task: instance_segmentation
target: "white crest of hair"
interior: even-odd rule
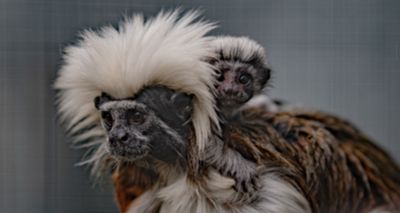
[[[256,41],[244,36],[237,37],[229,36],[218,36],[212,38],[211,45],[216,53],[220,54],[222,53],[225,58],[239,58],[245,61],[255,56],[263,61],[263,62],[268,63],[265,51],[265,49],[258,43]]]
[[[140,198],[139,204],[131,206],[128,212],[146,212],[155,203],[161,204],[160,212],[180,212],[209,213],[259,213],[263,212],[274,213],[311,213],[312,211],[307,199],[288,182],[282,179],[272,171],[267,171],[262,177],[262,189],[259,191],[258,200],[249,204],[237,204],[230,202],[241,196],[233,189],[234,181],[233,179],[223,176],[218,172],[214,170],[210,170],[206,186],[200,187],[189,184],[185,176],[181,176],[173,183],[163,188],[152,191],[146,191]]]
[[[161,85],[193,95],[193,123],[198,147],[201,152],[210,135],[211,126],[219,129],[218,119],[215,109],[212,91],[215,75],[210,65],[202,59],[213,56],[213,50],[208,46],[210,37],[204,36],[216,26],[209,22],[196,20],[199,16],[199,12],[191,11],[183,14],[178,10],[167,12],[160,12],[157,16],[146,21],[142,15],[136,15],[121,22],[118,29],[107,26],[98,31],[87,30],[82,33],[79,42],[66,48],[63,58],[64,62],[59,72],[54,86],[58,91],[58,110],[61,120],[74,138],[75,142],[97,140],[106,136],[99,131],[100,125],[100,116],[93,103],[94,98],[104,92],[116,98],[125,98],[133,96],[146,86],[153,85]],[[92,156],[88,162],[96,162],[99,156]],[[103,147],[97,154],[104,155]],[[95,173],[98,168],[94,168]]]

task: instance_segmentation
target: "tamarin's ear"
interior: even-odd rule
[[[261,86],[264,87],[266,83],[270,80],[271,76],[271,69],[267,68],[260,68],[259,75],[258,73],[259,77],[259,81]]]
[[[177,92],[179,93],[175,93],[171,98],[171,100],[174,104],[174,105],[178,107],[178,110],[182,112],[182,114],[186,115],[190,115],[192,114],[193,106],[192,104],[193,96],[192,94],[188,94],[181,92]]]
[[[103,93],[99,96],[97,96],[94,100],[94,104],[97,110],[98,108],[99,110],[100,105],[104,104],[102,103],[108,102],[114,100],[111,96],[104,92],[101,92]]]

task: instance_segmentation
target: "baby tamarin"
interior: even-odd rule
[[[222,124],[229,123],[252,97],[261,93],[266,86],[271,76],[271,70],[267,62],[265,51],[263,47],[253,40],[246,37],[238,37],[223,36],[212,39],[211,45],[217,54],[210,62],[215,68],[217,79],[215,86],[216,100]],[[252,158],[251,154],[243,151],[245,144],[237,143],[232,140],[225,140],[224,134],[226,125],[222,125],[222,138],[223,144],[217,144],[218,149],[211,145],[207,153],[206,162],[219,170],[223,175],[233,177],[236,183],[235,188],[239,193],[244,193],[250,195],[258,188],[257,173],[257,167]],[[242,198],[247,199],[245,195]]]
[[[267,62],[264,48],[256,42],[246,37],[239,37],[221,36],[212,40],[211,45],[217,54],[216,58],[209,61],[214,66],[217,73],[217,81],[215,86],[217,105],[219,110],[225,118],[230,117],[236,112],[238,112],[241,108],[247,102],[255,95],[259,94],[266,86],[271,76],[271,70]]]

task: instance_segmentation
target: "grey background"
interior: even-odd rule
[[[63,47],[75,39],[76,32],[86,27],[99,26],[106,23],[116,23],[125,14],[143,12],[148,16],[154,14],[161,8],[171,8],[182,5],[186,9],[201,8],[208,19],[219,21],[221,27],[214,34],[247,35],[257,40],[266,47],[275,72],[271,94],[293,102],[330,111],[350,119],[376,140],[399,160],[400,145],[398,141],[400,113],[400,18],[400,0],[371,0],[257,1],[249,0],[245,1],[231,0],[223,1],[205,0],[190,1],[140,0],[136,1],[120,0],[83,1],[73,0],[0,0],[0,197],[0,212],[116,212],[110,185],[92,187],[87,169],[73,166],[83,154],[70,148],[64,133],[55,120],[54,95],[51,85],[60,63],[60,55]]]

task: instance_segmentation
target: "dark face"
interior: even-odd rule
[[[218,61],[215,65],[217,72],[217,81],[216,85],[217,101],[220,108],[225,109],[234,109],[238,108],[247,102],[255,94],[259,93],[265,85],[269,77],[269,73],[267,74],[270,70],[258,69],[251,65],[242,62],[234,61]]]
[[[152,157],[167,162],[171,162],[184,157],[185,153],[186,137],[191,128],[190,117],[192,112],[191,103],[191,97],[182,93],[177,93],[164,87],[154,87],[145,89],[137,96],[133,99],[126,99],[116,100],[105,94],[96,98],[95,103],[101,114],[102,125],[107,133],[108,145],[109,152],[113,155],[119,157],[129,160],[138,160],[148,157]]]

